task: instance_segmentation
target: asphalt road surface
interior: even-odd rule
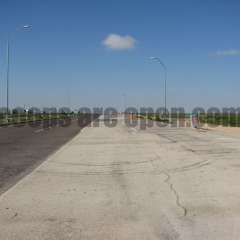
[[[45,159],[77,134],[78,134],[85,125],[90,122],[89,117],[85,123],[79,125],[77,119],[71,119],[71,122],[59,120],[60,121],[45,121],[27,124],[12,125],[7,127],[0,127],[0,194],[7,190],[11,186],[45,160]]]
[[[100,120],[100,127],[90,128],[85,128],[77,135],[31,173],[6,192],[0,196],[0,239],[16,240],[56,240],[63,239],[80,240],[175,240],[231,240],[240,239],[240,207],[239,203],[240,195],[240,138],[220,133],[216,131],[205,131],[187,128],[160,128],[156,127],[146,130],[126,127],[120,116],[116,127],[105,127],[105,121]]]

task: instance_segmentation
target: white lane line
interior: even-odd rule
[[[43,132],[43,131],[52,129],[52,127],[47,127],[49,128],[45,128],[39,129],[33,132],[38,133]]]
[[[39,133],[45,130],[41,129],[39,129],[33,132],[38,133]]]
[[[138,130],[135,128],[130,128],[130,132],[133,134],[137,134]]]

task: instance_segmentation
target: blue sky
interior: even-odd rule
[[[163,71],[160,65],[148,61],[149,56],[159,56],[168,68],[168,106],[182,106],[188,108],[199,106],[207,107],[212,106],[222,107],[227,106],[238,106],[240,83],[240,30],[240,1],[197,1],[123,0],[119,1],[111,0],[75,0],[67,1],[53,0],[49,1],[25,0],[0,0],[0,79],[1,105],[5,104],[6,33],[11,32],[11,59],[10,92],[11,106],[33,105],[38,107],[49,106],[70,106],[74,108],[82,106],[107,106],[122,107],[124,93],[126,105],[137,106],[151,106],[155,108],[163,105]],[[29,24],[33,26],[30,32],[15,30],[25,24]],[[120,39],[107,39],[111,33],[117,35]],[[120,46],[121,49],[110,49],[113,40],[113,48]]]

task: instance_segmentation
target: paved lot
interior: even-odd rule
[[[111,128],[104,127],[104,121],[100,121],[100,128],[86,128],[39,167],[0,197],[0,239],[37,240],[81,239],[104,240],[112,239],[116,240],[151,239],[165,240],[174,239],[192,240],[219,239],[231,240],[240,238],[240,184],[240,138],[223,135],[217,132],[198,131],[193,129],[159,128],[155,127],[144,131],[133,128],[127,128],[119,117],[117,127]]]

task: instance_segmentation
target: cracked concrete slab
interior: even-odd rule
[[[112,239],[117,240],[148,239],[157,240],[181,239],[186,240],[219,239],[226,240],[240,238],[240,212],[239,201],[240,195],[239,176],[240,166],[239,162],[240,138],[222,135],[216,132],[199,132],[195,129],[165,128],[155,127],[142,131],[137,128],[132,129],[125,126],[121,117],[119,117],[117,126],[113,128],[106,127],[100,118],[100,127],[86,128],[39,167],[13,187],[0,196],[0,239],[7,240],[25,240],[84,239],[105,240]]]

